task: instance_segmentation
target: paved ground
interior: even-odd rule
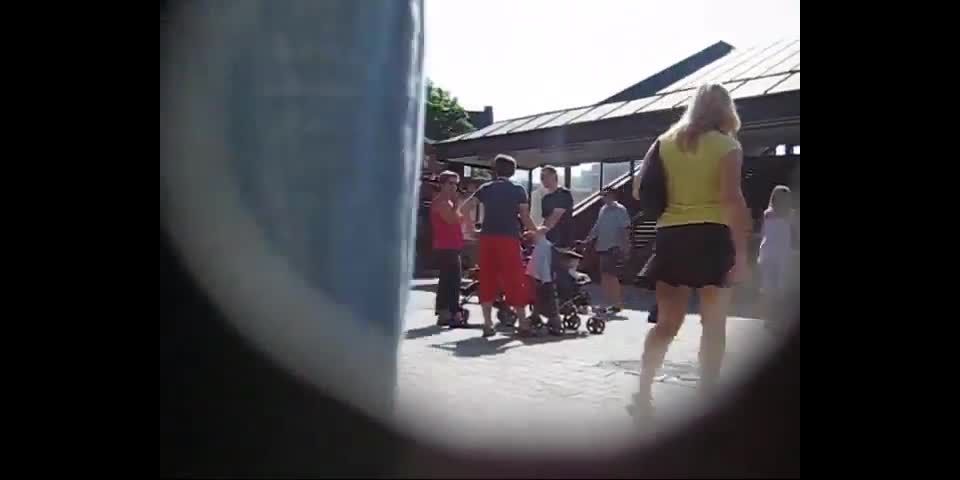
[[[434,295],[424,281],[417,281],[407,309],[405,334],[400,347],[398,414],[407,427],[435,439],[475,448],[523,448],[580,449],[621,444],[627,436],[636,436],[640,430],[625,410],[635,389],[644,337],[649,328],[644,307],[653,303],[648,293],[631,288],[628,304],[637,309],[623,312],[620,319],[609,321],[604,335],[587,335],[584,325],[577,334],[521,340],[504,333],[484,340],[479,329],[444,329],[434,326],[433,306]],[[654,391],[659,426],[694,414],[690,407],[696,404],[697,354],[700,333],[699,316],[690,314],[670,352]],[[728,321],[728,354],[724,372],[725,383],[731,384],[772,342],[759,320],[733,317]],[[482,322],[479,306],[470,304],[472,323]],[[597,299],[600,292],[590,292]]]

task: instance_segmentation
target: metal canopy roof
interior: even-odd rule
[[[485,164],[490,148],[517,154],[516,150],[537,149],[542,155],[525,155],[525,159],[517,158],[523,168],[531,168],[547,161],[558,164],[607,159],[607,155],[636,155],[635,148],[600,150],[588,154],[556,155],[557,148],[565,144],[574,153],[579,149],[570,145],[575,130],[583,130],[587,125],[629,122],[636,123],[643,117],[658,119],[654,124],[661,123],[665,115],[670,117],[666,124],[672,123],[678,114],[675,110],[683,106],[701,84],[709,82],[726,84],[744,117],[746,105],[760,103],[769,106],[769,101],[757,102],[758,97],[771,96],[791,103],[786,111],[764,113],[756,108],[752,108],[752,113],[759,116],[752,119],[744,118],[744,131],[756,128],[750,122],[767,122],[781,117],[766,117],[767,114],[795,118],[787,123],[796,124],[796,142],[799,140],[800,39],[778,41],[745,49],[736,49],[684,78],[650,96],[633,100],[597,104],[544,113],[496,122],[482,129],[436,143],[445,158],[466,163]],[[611,131],[607,139],[617,139],[617,132]],[[520,136],[529,139],[520,143],[512,138]],[[634,132],[634,140],[642,132]],[[618,118],[621,122],[609,122]],[[519,148],[504,148],[512,145]],[[782,95],[792,92],[796,95]]]

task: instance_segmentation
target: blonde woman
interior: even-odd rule
[[[659,153],[663,163],[667,194],[666,208],[658,221],[654,252],[641,274],[655,282],[658,316],[657,322],[647,335],[644,346],[640,388],[635,397],[634,413],[641,416],[652,413],[652,382],[663,361],[668,348],[683,322],[692,288],[698,290],[703,328],[700,347],[701,391],[709,391],[716,381],[725,351],[726,318],[731,296],[730,285],[743,279],[747,273],[746,238],[748,213],[741,189],[742,148],[735,138],[741,124],[729,92],[718,83],[699,87],[681,119],[659,138]],[[639,181],[634,181],[634,197],[638,198]],[[648,165],[642,165],[639,175],[643,175]]]
[[[775,313],[773,309],[774,305],[783,303],[792,270],[793,250],[792,239],[795,222],[792,211],[792,197],[790,189],[783,185],[778,185],[772,191],[768,206],[763,215],[762,238],[759,250],[758,263],[763,298],[764,316],[768,323],[774,320]]]

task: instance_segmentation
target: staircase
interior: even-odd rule
[[[653,251],[653,246],[656,233],[656,221],[643,219],[641,212],[633,216],[633,223],[631,235],[632,249],[632,254],[627,264],[622,267],[621,280],[628,283],[634,283],[636,276],[646,263]]]

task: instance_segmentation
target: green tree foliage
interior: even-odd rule
[[[427,87],[427,102],[425,126],[425,136],[433,140],[442,140],[475,130],[469,120],[469,116],[459,103],[456,97],[451,96],[450,92],[435,86],[432,82],[428,80]]]

